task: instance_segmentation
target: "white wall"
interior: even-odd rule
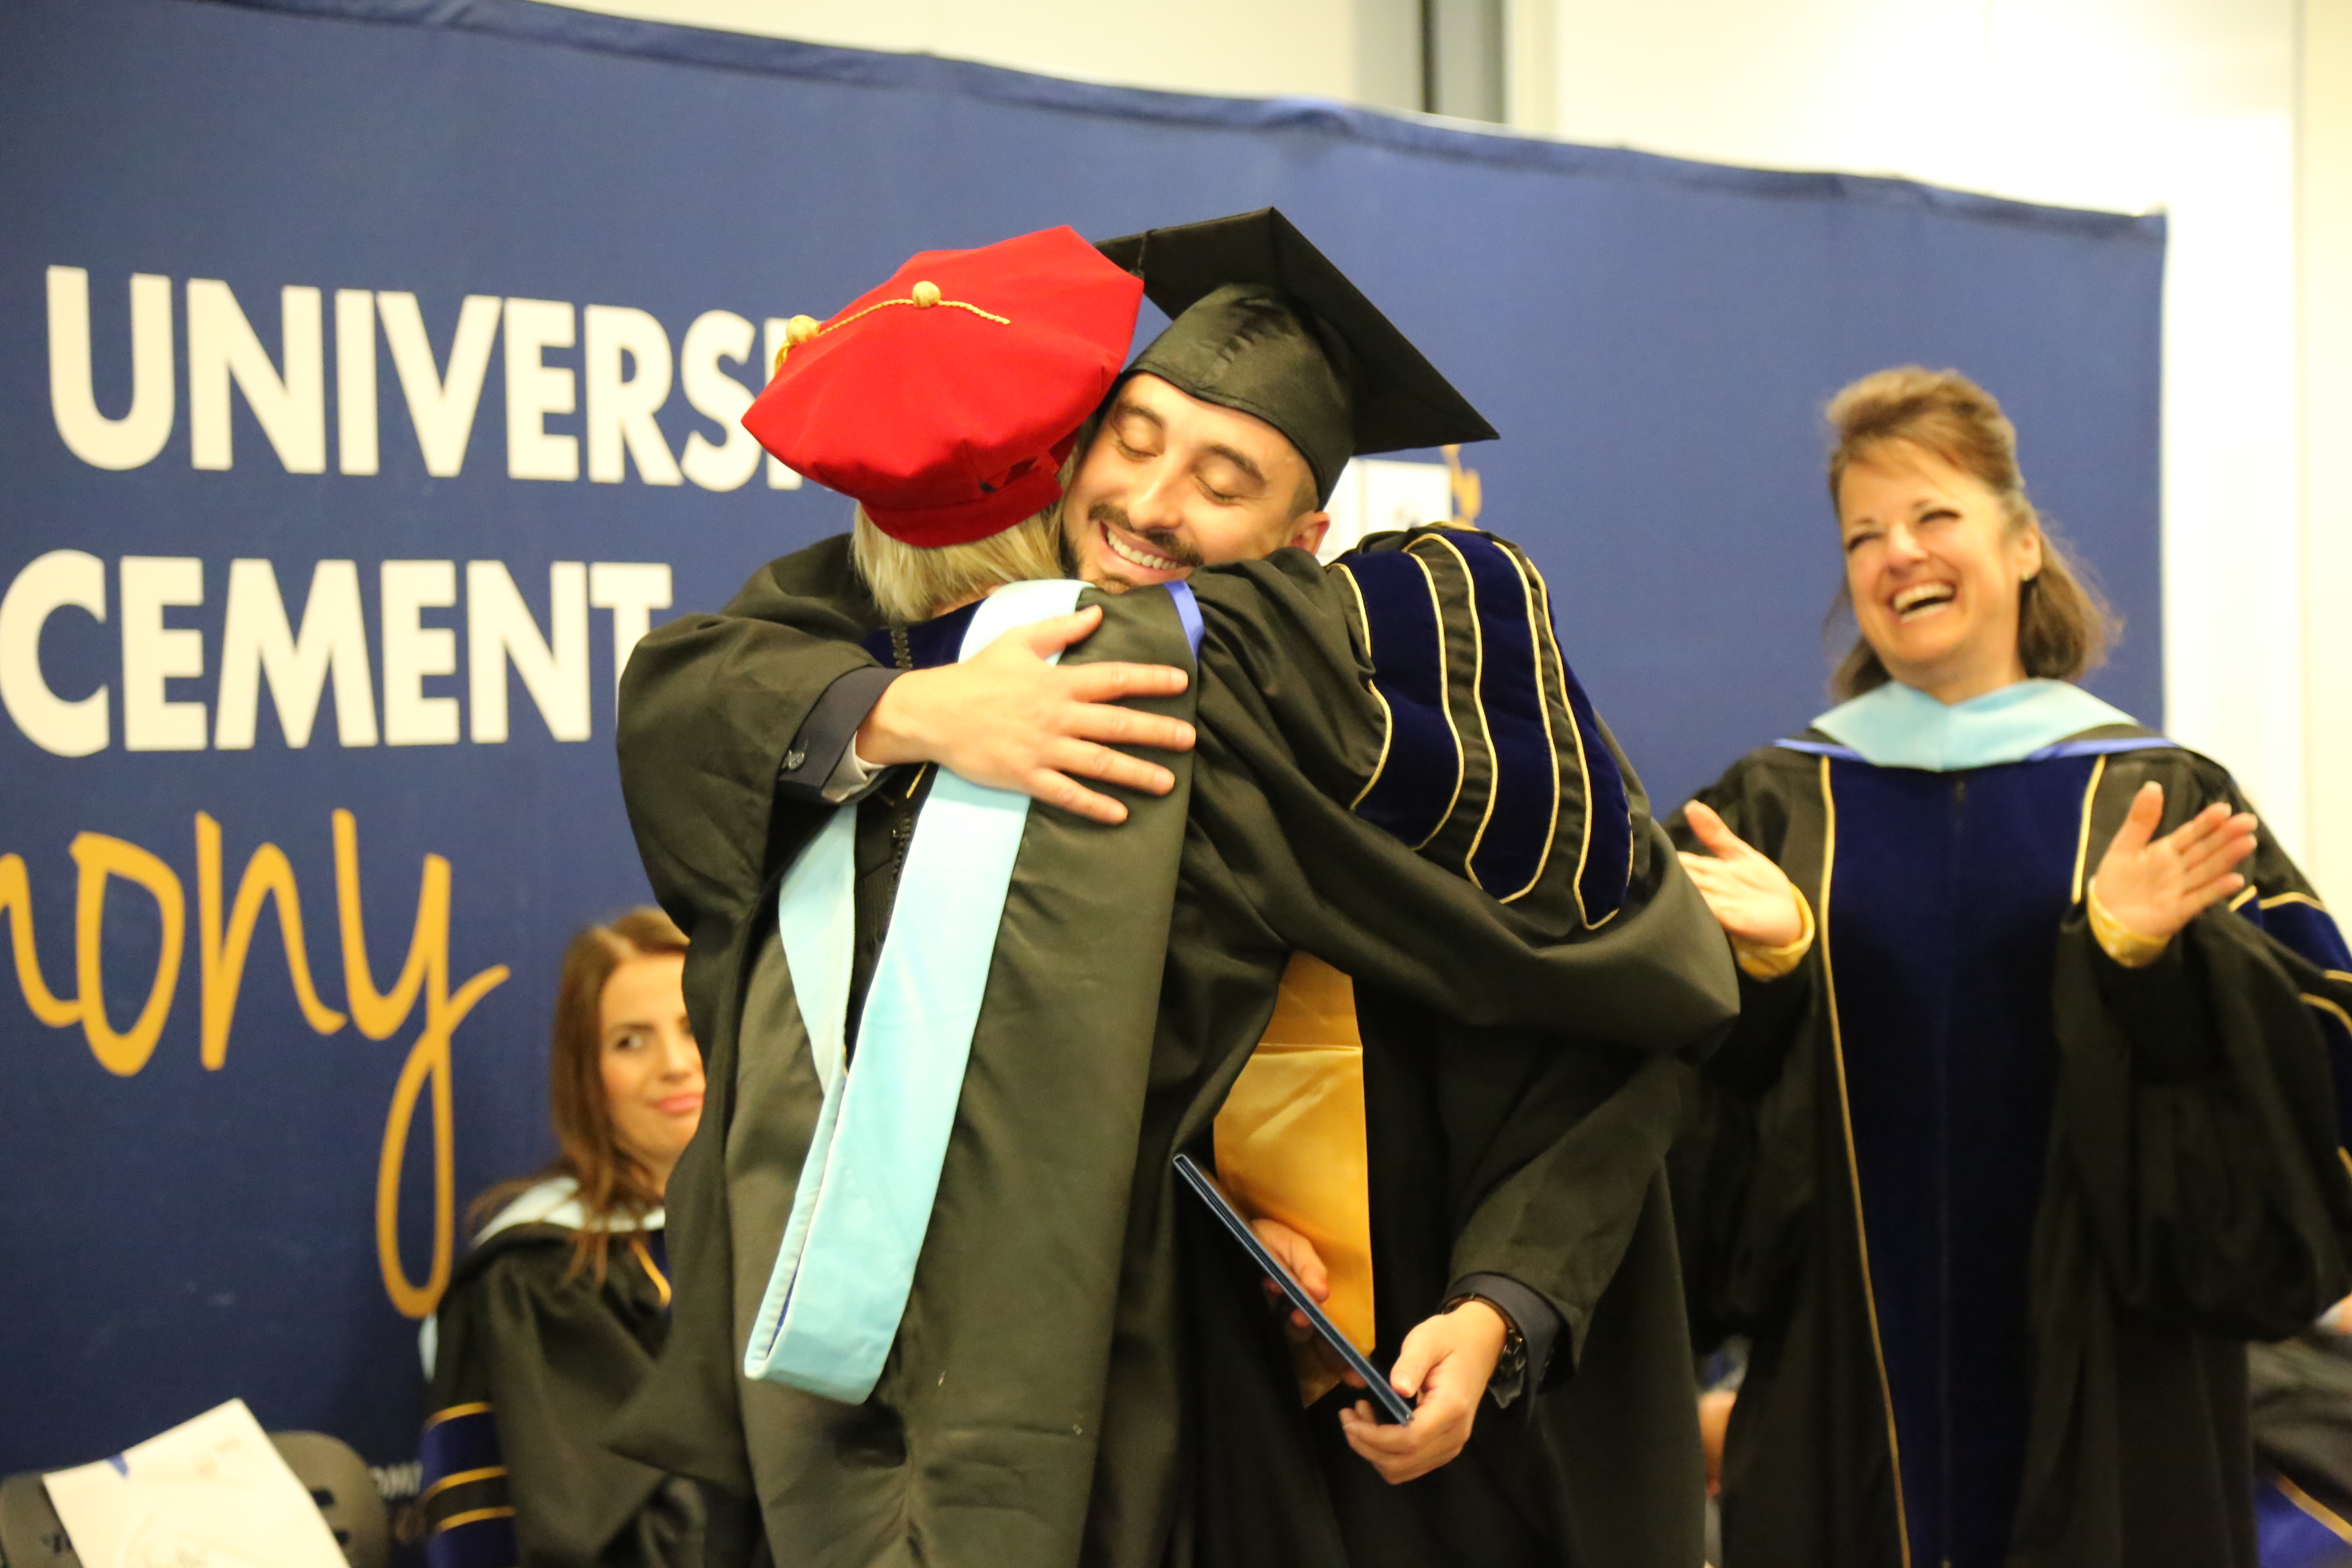
[[[2352,0],[1506,0],[1510,119],[1524,129],[1727,163],[1891,174],[2035,201],[2170,214],[2163,437],[2166,712],[2144,717],[2228,763],[2318,882],[2352,893]],[[1392,100],[1394,82],[1376,56],[1392,34],[1393,0],[1198,0],[1164,18],[1084,0],[571,0],[624,14],[861,47],[934,52],[1080,78],[1181,90]]]
[[[555,0],[610,14],[857,47],[942,55],[1066,77],[1171,90],[1259,97],[1304,96],[1354,100],[1360,68],[1355,44],[1358,0],[1196,0],[1162,11],[1092,0]]]
[[[2170,215],[2163,439],[2166,713],[2143,716],[2231,766],[2284,842],[2300,854],[2312,844],[2306,755],[2296,377],[2294,117],[2297,7],[2286,0],[1556,0],[1558,133],[1734,163],[1893,174],[2031,200]],[[2331,868],[2339,885],[2352,882],[2350,861]]]
[[[2315,880],[2352,908],[2352,0],[2302,0],[2300,169],[2304,357],[2305,726],[2308,739],[2309,868]]]

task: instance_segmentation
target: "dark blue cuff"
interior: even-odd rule
[[[777,779],[777,797],[792,804],[816,805],[828,804],[823,794],[860,726],[888,684],[902,672],[887,667],[870,666],[847,671],[826,688],[791,742],[782,760]]]
[[[1507,1407],[1523,1396],[1542,1388],[1561,1327],[1561,1318],[1543,1297],[1511,1278],[1496,1274],[1473,1274],[1457,1280],[1445,1294],[1449,1303],[1471,1297],[1482,1299],[1503,1313],[1520,1334],[1526,1354],[1520,1375],[1507,1385],[1500,1379],[1490,1383],[1489,1391],[1498,1405]]]

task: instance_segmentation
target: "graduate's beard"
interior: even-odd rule
[[[1080,543],[1081,537],[1097,524],[1122,530],[1133,537],[1145,542],[1154,553],[1176,562],[1191,572],[1207,564],[1198,550],[1182,541],[1173,530],[1142,530],[1132,525],[1123,507],[1107,499],[1090,506],[1084,520],[1073,525],[1066,523],[1063,543],[1066,559],[1076,575],[1076,563],[1092,559],[1094,553]],[[1087,579],[1095,585],[1114,593],[1123,593],[1145,585],[1111,569],[1100,567],[1098,575]]]

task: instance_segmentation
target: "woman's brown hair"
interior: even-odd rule
[[[1907,443],[1970,475],[1996,493],[2012,535],[2036,530],[2042,540],[2042,566],[2020,586],[2018,652],[2028,677],[2072,679],[2097,667],[2122,625],[2088,577],[2074,567],[2028,498],[2016,455],[2016,431],[1993,395],[1957,371],[1932,371],[1915,365],[1884,370],[1853,382],[1832,397],[1825,412],[1832,440],[1826,479],[1834,513],[1846,469],[1889,446]],[[1831,679],[1833,697],[1844,701],[1887,683],[1890,674],[1865,638],[1858,637]],[[1831,612],[1831,626],[1852,608],[1849,588],[1843,584]]]
[[[612,1221],[639,1219],[663,1205],[663,1194],[645,1163],[620,1144],[602,1077],[601,1002],[604,985],[616,970],[635,959],[687,952],[688,940],[669,918],[657,908],[641,907],[608,922],[580,931],[566,949],[557,989],[551,1035],[550,1107],[560,1151],[555,1162],[535,1173],[494,1186],[473,1204],[467,1217],[471,1227],[538,1184],[559,1176],[573,1179],[588,1223],[577,1233],[572,1272],[590,1270],[600,1284],[605,1276]]]

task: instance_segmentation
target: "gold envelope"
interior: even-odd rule
[[[1328,1271],[1331,1293],[1322,1306],[1336,1326],[1360,1351],[1371,1351],[1375,1329],[1362,1054],[1351,980],[1319,959],[1300,952],[1290,962],[1266,1032],[1213,1123],[1218,1180],[1244,1215],[1287,1225],[1313,1244]],[[1307,1345],[1298,1358],[1302,1400],[1310,1404],[1338,1383],[1337,1376]]]

